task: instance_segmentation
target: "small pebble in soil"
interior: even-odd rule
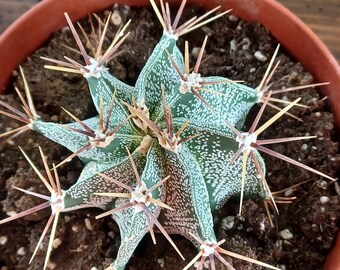
[[[244,228],[243,224],[240,224],[237,228],[237,230],[243,230]]]
[[[206,260],[203,265],[204,270],[205,269],[209,269],[210,261],[208,260]],[[197,260],[194,265],[195,269],[196,268],[199,266],[199,262]]]
[[[62,239],[60,238],[55,238],[53,241],[52,245],[53,249],[57,249],[60,245],[62,243]]]
[[[0,245],[5,245],[8,239],[8,237],[6,236],[1,236],[0,239]]]
[[[281,237],[285,240],[288,240],[293,238],[293,234],[291,233],[289,229],[285,229],[279,232],[279,233]]]
[[[9,211],[5,213],[10,217],[11,217],[17,214],[17,212],[13,211]]]
[[[306,151],[308,149],[308,145],[307,144],[303,144],[301,147],[301,149],[302,151]]]
[[[329,198],[326,196],[322,196],[320,197],[320,201],[323,205],[324,204],[328,202],[329,202]]]
[[[15,69],[13,72],[12,70],[12,74],[14,77],[18,77],[18,73]]]
[[[201,48],[199,47],[194,47],[191,52],[192,56],[196,59],[197,59]]]
[[[64,218],[65,222],[68,223],[71,219],[67,214]]]
[[[320,187],[322,189],[327,189],[328,185],[327,181],[323,180],[322,181],[318,183],[318,187]]]
[[[73,225],[72,228],[73,233],[74,232],[78,232],[79,231],[79,227],[77,225]]]
[[[292,188],[290,188],[286,190],[284,194],[287,198],[288,197],[292,195],[294,191],[294,189]]]
[[[51,116],[50,120],[53,122],[58,122],[59,120],[59,116],[58,115],[55,115]]]
[[[111,21],[115,26],[119,26],[122,22],[122,20],[121,15],[120,15],[118,10],[117,10],[113,11],[113,12],[111,16]]]
[[[235,22],[239,20],[239,18],[237,16],[233,15],[229,15],[228,19],[231,21]]]
[[[250,38],[243,38],[242,43],[243,44],[242,49],[245,50],[249,50],[250,45],[251,43],[249,39]]]
[[[112,231],[108,232],[108,234],[109,238],[114,239],[115,237],[115,233]]]
[[[97,267],[93,267],[89,270],[98,270],[98,268]]]
[[[253,231],[253,228],[249,227],[247,229],[246,227],[246,232],[250,232]]]
[[[22,256],[26,255],[27,252],[25,247],[20,247],[17,251],[17,255]]]
[[[61,32],[64,34],[66,34],[70,31],[68,27],[65,27],[61,29]]]
[[[157,261],[161,268],[165,268],[164,267],[165,262],[164,259],[160,259],[162,258],[158,259]]]
[[[235,223],[235,216],[229,216],[225,217],[222,221],[221,228],[225,230],[229,230],[233,228]]]
[[[340,196],[340,187],[338,183],[339,182],[335,182],[335,189],[336,193]]]
[[[208,37],[209,37],[213,35],[213,31],[210,27],[204,26],[203,25],[202,30]]]
[[[268,57],[264,55],[261,51],[259,51],[259,50],[255,52],[254,55],[256,59],[262,62],[263,62],[267,61]]]
[[[90,219],[86,218],[85,218],[84,222],[85,220],[85,225],[88,230],[92,231],[93,229],[93,227],[91,223]]]
[[[282,240],[278,240],[275,242],[275,246],[279,248],[281,248],[283,244],[283,241]]]
[[[264,218],[261,223],[260,221],[260,230],[264,232],[266,231],[266,225],[265,227],[266,223],[266,221]]]
[[[230,42],[230,51],[236,51],[237,45],[237,43],[235,39],[232,39]]]
[[[55,269],[56,269],[56,264],[50,261],[49,261],[47,265],[47,268],[52,270]]]

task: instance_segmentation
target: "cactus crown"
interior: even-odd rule
[[[270,201],[275,207],[275,200],[265,179],[265,164],[258,151],[267,153],[333,180],[320,172],[266,148],[265,144],[312,138],[302,137],[262,140],[257,139],[260,134],[293,106],[298,105],[299,99],[292,102],[261,126],[257,127],[260,118],[267,104],[272,100],[268,85],[275,55],[260,85],[255,89],[222,77],[202,77],[199,71],[207,38],[203,42],[197,61],[191,71],[189,63],[189,46],[186,41],[184,57],[175,43],[179,37],[227,13],[221,13],[206,20],[217,8],[198,18],[193,18],[179,26],[179,22],[186,0],[182,1],[175,19],[171,22],[169,5],[162,2],[159,10],[153,0],[150,1],[165,32],[147,61],[134,86],[127,85],[110,74],[106,64],[129,34],[124,34],[128,25],[121,28],[107,51],[103,53],[101,48],[108,25],[108,18],[92,57],[85,50],[69,17],[64,14],[84,60],[82,64],[66,57],[66,61],[43,58],[59,66],[46,65],[46,68],[81,74],[87,81],[98,116],[82,121],[65,109],[75,122],[63,125],[42,121],[35,110],[26,81],[24,81],[27,100],[18,92],[24,108],[24,113],[1,101],[1,105],[9,110],[0,112],[24,123],[24,126],[2,135],[15,136],[31,128],[67,148],[74,153],[58,165],[53,165],[52,173],[40,148],[46,174],[42,175],[24,152],[27,159],[52,196],[47,196],[20,189],[23,192],[45,199],[45,203],[0,222],[4,223],[50,206],[52,213],[45,230],[32,257],[33,258],[51,223],[52,227],[44,268],[48,261],[57,224],[59,213],[86,207],[99,207],[105,211],[96,218],[111,215],[120,228],[122,242],[116,258],[111,267],[115,269],[124,269],[135,248],[146,233],[150,233],[155,243],[154,226],[163,234],[184,260],[184,257],[169,235],[174,233],[182,235],[193,242],[199,250],[198,255],[187,265],[186,270],[199,259],[198,269],[202,269],[205,260],[210,258],[211,269],[215,269],[214,256],[229,269],[233,268],[220,254],[236,257],[273,269],[278,268],[228,251],[220,247],[225,240],[217,241],[214,231],[213,216],[231,197],[240,197],[240,215],[243,198],[252,196],[265,201]],[[62,190],[58,180],[57,168],[76,156],[82,160],[84,167],[79,179],[67,190]],[[246,132],[241,131],[248,112],[256,103],[262,103],[260,110],[250,129]]]

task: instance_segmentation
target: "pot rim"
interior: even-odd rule
[[[292,56],[304,66],[314,77],[318,81],[331,83],[321,88],[322,93],[329,97],[337,128],[340,129],[340,66],[327,48],[315,33],[290,11],[279,3],[272,0],[212,0],[208,1],[198,0],[188,0],[188,4],[200,5],[206,9],[211,9],[219,5],[225,10],[233,8],[233,14],[247,21],[258,22],[266,27],[288,52]],[[149,4],[149,0],[103,0],[99,1],[87,0],[73,0],[72,5],[69,4],[69,0],[43,0],[34,6],[14,22],[0,37],[0,59],[1,63],[0,76],[0,94],[4,92],[12,73],[23,60],[37,49],[49,38],[50,34],[67,25],[63,15],[66,6],[72,20],[77,20],[89,13],[96,12],[117,3],[133,6],[141,6]],[[333,250],[333,262],[339,267],[340,261],[339,254]],[[329,256],[324,270],[329,269],[335,269]],[[168,0],[173,4],[179,4],[182,0]],[[53,18],[48,24],[46,24],[46,18]],[[340,233],[337,246],[340,250]],[[58,2],[58,7],[54,6]],[[16,52],[13,56],[12,51]]]

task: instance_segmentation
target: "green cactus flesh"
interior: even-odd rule
[[[176,132],[185,122],[190,121],[183,138],[198,134],[196,138],[180,144],[176,152],[162,147],[151,129],[143,130],[138,128],[131,119],[121,127],[110,144],[102,148],[96,147],[83,151],[78,155],[85,165],[83,172],[75,184],[65,192],[65,211],[76,208],[91,207],[99,207],[105,210],[109,210],[129,200],[107,198],[93,194],[98,192],[109,193],[122,192],[122,188],[100,177],[97,173],[102,173],[125,183],[133,187],[136,183],[127,152],[126,147],[132,152],[133,159],[144,183],[149,188],[168,175],[169,179],[159,190],[152,193],[153,197],[173,208],[172,210],[149,206],[167,231],[180,234],[192,240],[191,232],[206,241],[216,241],[213,226],[213,214],[230,198],[240,193],[241,185],[242,158],[237,159],[234,164],[230,164],[230,160],[238,149],[238,144],[234,139],[234,135],[226,125],[224,119],[234,124],[243,123],[249,110],[258,100],[258,91],[237,83],[230,82],[223,84],[207,85],[206,88],[225,94],[203,93],[202,97],[214,108],[214,112],[191,93],[181,94],[179,89],[181,80],[165,51],[167,49],[183,70],[183,62],[174,38],[164,34],[142,71],[135,86],[128,92],[125,85],[113,77],[106,71],[100,74],[99,78],[91,77],[88,81],[94,104],[98,110],[102,98],[105,120],[114,91],[116,91],[116,97],[109,123],[109,130],[117,126],[131,113],[120,103],[119,99],[128,102],[134,98],[137,104],[143,102],[150,112],[150,120],[165,128],[165,118],[161,100],[162,96],[161,86],[164,85],[167,106],[171,106],[174,128]],[[115,268],[123,269],[139,242],[148,231],[146,215],[133,209],[127,209],[112,215],[120,227],[122,243],[114,264]],[[49,123],[38,120],[34,122],[33,129],[75,152],[89,142],[88,136],[54,123]],[[253,163],[248,161],[245,195],[266,198],[267,194]],[[99,117],[82,121],[95,132],[100,133]],[[143,139],[148,136],[152,140],[150,148],[145,152],[140,150]],[[217,81],[225,78],[207,77],[204,81]],[[67,125],[77,129],[83,129],[79,123]]]

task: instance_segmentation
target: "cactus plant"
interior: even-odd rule
[[[161,11],[152,0],[150,1],[165,32],[141,72],[134,87],[121,82],[109,73],[106,64],[129,33],[125,34],[128,24],[119,31],[107,51],[102,54],[102,45],[108,25],[108,18],[92,56],[88,55],[69,17],[64,14],[86,64],[81,64],[66,57],[67,62],[47,58],[43,58],[58,65],[45,68],[81,74],[87,81],[94,105],[99,115],[83,121],[64,109],[75,122],[64,125],[43,121],[34,108],[28,85],[24,79],[27,102],[18,90],[24,113],[0,100],[0,105],[8,109],[2,113],[26,124],[1,136],[16,136],[27,130],[32,129],[71,150],[73,154],[59,164],[53,166],[52,174],[41,149],[41,155],[46,172],[44,176],[23,151],[26,158],[51,194],[47,196],[18,188],[22,192],[47,200],[47,202],[1,221],[1,224],[51,206],[52,214],[32,256],[32,260],[48,230],[52,226],[44,267],[47,266],[60,213],[88,207],[98,207],[105,211],[96,218],[110,215],[119,225],[122,240],[116,259],[110,267],[123,270],[142,237],[149,232],[155,244],[154,226],[164,235],[181,257],[185,257],[170,238],[169,234],[180,234],[194,243],[199,250],[198,255],[189,262],[185,270],[199,260],[197,268],[202,270],[205,259],[209,259],[211,269],[215,269],[214,256],[229,269],[233,269],[221,254],[245,260],[273,269],[279,268],[222,249],[223,240],[218,241],[215,235],[213,218],[221,207],[232,197],[240,197],[240,216],[244,198],[251,197],[270,202],[275,208],[275,199],[268,186],[265,177],[265,163],[258,151],[263,151],[334,181],[334,179],[294,160],[265,148],[264,144],[314,138],[312,136],[262,140],[256,139],[260,134],[293,106],[298,105],[299,99],[292,102],[261,126],[257,126],[263,112],[275,93],[268,90],[275,54],[260,85],[254,89],[222,77],[202,77],[199,72],[207,37],[203,42],[196,64],[191,72],[189,61],[189,46],[186,42],[184,57],[175,43],[179,37],[225,14],[221,13],[206,20],[217,8],[198,18],[193,18],[180,26],[179,22],[186,0],[181,4],[173,22],[171,22],[169,7],[161,2]],[[76,156],[84,163],[84,169],[74,185],[67,190],[62,190],[58,180],[57,168]],[[245,119],[251,108],[258,103],[262,103],[261,109],[248,132],[242,132]]]

